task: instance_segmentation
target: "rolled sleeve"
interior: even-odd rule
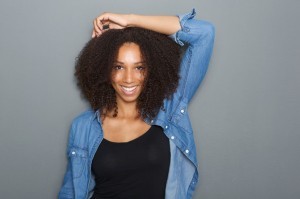
[[[188,21],[186,20],[193,19],[196,14],[196,12],[194,8],[193,8],[191,12],[184,14],[177,15],[177,18],[178,16],[180,22],[181,30],[180,30],[175,33],[171,35],[168,36],[172,39],[178,44],[182,46],[184,45],[183,40],[182,42],[178,36],[178,33],[181,31],[187,31],[188,29],[189,28],[185,27],[185,23]]]
[[[179,99],[189,102],[192,98],[203,79],[206,73],[209,63],[213,48],[215,32],[214,26],[209,22],[201,20],[194,19],[196,12],[194,8],[189,14],[178,15],[180,21],[181,29],[175,33],[170,36],[175,42],[182,46],[186,44],[188,48],[186,49],[183,57],[182,58],[180,70],[180,80],[178,88],[175,96]]]

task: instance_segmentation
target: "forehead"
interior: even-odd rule
[[[131,42],[127,42],[127,43],[122,44],[119,49],[117,55],[117,60],[115,61],[121,61],[119,62],[128,61],[126,62],[141,61],[143,59],[141,51],[139,45],[138,45],[135,43]]]

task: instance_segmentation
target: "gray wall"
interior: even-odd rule
[[[299,20],[300,0],[259,0],[245,1],[229,0],[225,1],[217,0],[171,0],[137,1],[131,0],[109,1],[45,1],[35,0],[21,1],[1,0],[0,5],[0,136],[0,198],[12,199],[17,198],[39,198],[50,199],[55,198],[61,184],[66,164],[65,151],[69,125],[72,119],[88,106],[81,98],[73,79],[74,61],[79,51],[90,37],[93,18],[99,13],[106,11],[147,14],[171,14],[188,12],[193,6],[198,10],[198,18],[206,19],[214,23],[216,27],[215,49],[207,76],[192,102],[190,109],[197,144],[200,173],[200,181],[194,198],[209,199],[300,199],[300,149],[299,145],[300,137],[300,77],[300,42],[299,37],[300,33]]]

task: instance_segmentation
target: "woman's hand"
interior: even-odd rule
[[[105,31],[108,29],[122,29],[126,27],[128,27],[129,21],[129,15],[112,13],[104,13],[94,19],[93,24],[94,26],[92,35],[93,39],[95,36],[99,36]]]

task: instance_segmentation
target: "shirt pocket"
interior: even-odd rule
[[[69,156],[71,162],[72,172],[73,179],[74,178],[79,178],[82,174],[87,162],[88,154],[87,150],[76,147],[72,147],[71,149],[70,147]]]

